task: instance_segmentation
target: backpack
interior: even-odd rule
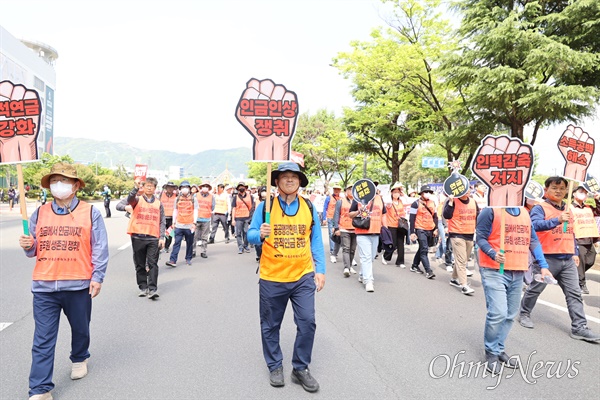
[[[311,216],[313,216],[313,205],[311,201],[309,199],[303,198],[303,199],[306,203],[307,204],[310,211]],[[266,207],[263,207],[262,218],[263,216],[263,221],[266,221]],[[275,197],[271,196],[270,207],[270,213],[272,210]],[[312,228],[314,224],[314,218],[311,218],[311,224],[310,228],[312,231]],[[299,198],[301,197],[300,195]]]

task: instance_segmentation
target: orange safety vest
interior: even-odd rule
[[[270,223],[272,227],[271,234],[264,240],[262,248],[262,255],[260,261],[260,278],[265,280],[279,282],[295,282],[308,273],[314,271],[312,258],[310,236],[313,217],[306,201],[300,196],[298,197],[299,205],[298,212],[292,216],[285,215],[282,209],[278,197],[273,200]]]
[[[393,202],[386,205],[387,210],[386,217],[387,223],[387,227],[392,228],[398,228],[398,220],[406,215],[404,206],[400,200],[397,206]]]
[[[382,225],[382,221],[383,209],[384,205],[381,196],[377,196],[372,200],[373,204],[372,212],[370,202],[367,205],[367,210],[370,210],[370,227],[368,230],[359,228],[355,228],[355,234],[380,234]]]
[[[469,202],[465,205],[460,199],[454,198],[454,210],[452,218],[447,220],[448,224],[448,231],[453,233],[462,234],[472,234],[475,232],[477,213],[477,208],[476,203],[473,199],[469,198]]]
[[[226,192],[224,192],[220,195],[215,195],[215,208],[214,210],[215,214],[227,214],[228,212],[228,196]]]
[[[165,213],[165,217],[172,217],[177,196],[173,194],[169,197],[165,191],[164,190],[161,194],[160,201],[163,205],[164,213]]]
[[[195,223],[194,218],[194,206],[193,197],[191,194],[187,196],[181,195],[176,202],[177,212],[178,210],[176,223],[183,225],[189,225]]]
[[[349,217],[349,211],[351,206],[351,202],[347,198],[343,198],[339,201],[343,202],[341,204],[339,223],[339,228],[348,231],[354,231],[355,228],[352,225],[352,218]]]
[[[144,196],[139,196],[138,202],[131,215],[127,232],[129,234],[141,234],[148,235],[159,238],[160,234],[160,224],[161,220],[160,215],[160,209],[161,203],[156,200],[150,203],[146,200]]]
[[[70,213],[62,215],[56,214],[52,208],[52,202],[38,208],[38,218],[36,227],[37,249],[37,258],[33,273],[33,280],[47,281],[66,280],[90,280],[93,272],[91,239],[92,223],[92,206],[86,202],[80,201]]]
[[[573,216],[571,215],[568,221],[566,232],[563,232],[563,223],[558,224],[557,226],[550,230],[540,231],[536,231],[537,235],[542,247],[544,254],[574,254],[575,242],[573,231]],[[564,212],[557,209],[552,205],[546,201],[539,204],[544,210],[546,220],[559,217]]]
[[[415,220],[415,229],[428,230],[433,230],[436,228],[432,213],[434,213],[435,208],[435,204],[432,200],[428,200],[426,204],[428,208],[426,208],[424,203],[420,198],[418,201],[418,207]]]
[[[199,191],[196,195],[196,197],[198,204],[198,218],[210,219],[212,214],[212,203],[213,195],[209,193],[207,196],[203,196]]]
[[[573,227],[576,239],[589,238],[596,238],[600,236],[600,233],[597,225],[591,208],[587,204],[582,208],[571,205],[571,208],[574,221],[574,227]]]
[[[332,220],[334,216],[335,209],[336,203],[338,200],[332,195],[330,196],[329,197],[330,201],[329,199],[328,207],[326,211],[326,217],[328,220]]]
[[[252,197],[247,195],[243,198],[238,195],[237,194],[236,201],[236,207],[235,216],[234,216],[236,219],[241,218],[248,218],[250,215],[250,211],[252,207]],[[245,198],[248,198],[250,201],[249,205],[246,201]]]
[[[504,245],[505,257],[504,270],[525,271],[529,269],[529,261],[531,233],[531,222],[528,211],[523,207],[519,207],[520,211],[520,215],[514,216],[510,214],[503,208],[493,208],[494,217],[492,229],[488,238],[488,242],[496,252],[500,252],[501,216],[501,212],[505,212],[505,236]],[[483,268],[499,269],[500,264],[491,258],[479,248],[479,263]]]

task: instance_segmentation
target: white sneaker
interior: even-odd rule
[[[344,268],[343,273],[344,277],[348,277],[350,276],[350,272],[349,268]]]
[[[470,295],[470,294],[474,293],[474,290],[467,285],[463,286],[462,285],[461,293],[466,295]]]
[[[353,259],[352,262],[352,266],[357,266],[357,264],[356,260]]]
[[[47,393],[32,395],[34,396],[29,397],[29,400],[53,400],[53,398],[50,392],[45,392]]]
[[[370,281],[365,284],[365,288],[367,292],[374,292],[374,287],[373,282]]]
[[[451,266],[446,266],[447,273],[448,272],[453,272],[453,267]]]
[[[336,256],[332,255],[330,256],[330,260],[332,263],[336,263],[337,261],[337,260]]]
[[[350,267],[350,272],[351,272],[356,275],[356,270],[354,268]]]
[[[406,267],[406,265],[405,264],[401,264],[400,267],[401,268],[405,269]]]
[[[71,379],[74,380],[80,379],[86,376],[88,372],[87,365],[88,359],[87,359],[82,362],[77,362],[72,364]]]
[[[472,273],[474,272],[468,269],[466,269],[466,276],[468,277],[473,276],[474,273]]]
[[[363,279],[362,275],[359,275],[358,277],[358,281],[359,283],[363,283]]]
[[[385,257],[381,257],[381,261],[383,265],[387,265],[389,263],[383,258]]]

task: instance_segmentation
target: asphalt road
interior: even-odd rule
[[[448,284],[449,274],[440,266],[435,266],[436,279],[430,280],[400,268],[375,261],[375,293],[366,293],[354,275],[343,278],[341,260],[336,264],[328,263],[327,280],[324,290],[317,294],[317,330],[311,370],[322,386],[318,393],[310,394],[290,381],[292,345],[296,334],[290,307],[281,330],[286,386],[273,389],[268,382],[268,372],[262,356],[258,312],[258,279],[254,253],[238,255],[235,243],[224,244],[222,232],[217,235],[217,243],[208,247],[209,259],[195,258],[191,267],[181,264],[176,268],[165,267],[166,256],[162,255],[159,282],[160,299],[154,301],[138,297],[129,238],[125,233],[127,220],[120,212],[113,212],[113,218],[105,220],[109,232],[110,262],[101,295],[93,302],[91,355],[88,376],[80,381],[70,381],[70,332],[66,318],[62,321],[56,353],[53,396],[56,400],[112,399],[413,399],[427,398],[494,399],[554,398],[585,399],[597,398],[600,388],[600,346],[569,338],[570,322],[559,287],[549,287],[542,295],[532,317],[536,325],[533,331],[514,325],[507,342],[508,354],[519,354],[524,368],[511,375],[512,371],[505,371],[501,379],[491,377],[474,363],[484,360],[483,327],[485,316],[485,301],[478,272],[472,277],[473,296],[464,296]],[[3,212],[0,217],[0,399],[26,399],[33,329],[30,282],[34,261],[25,257],[16,243],[22,225],[17,213]],[[594,272],[587,277],[591,295],[583,296],[591,329],[600,333],[600,275]],[[415,253],[407,251],[407,265]]]

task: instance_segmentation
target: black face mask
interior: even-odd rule
[[[238,189],[238,193],[243,194],[245,193],[245,189]]]

